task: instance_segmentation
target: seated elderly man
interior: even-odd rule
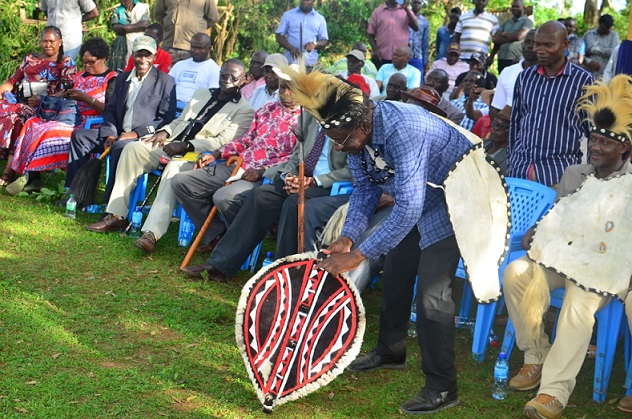
[[[89,160],[92,152],[102,152],[104,148],[111,147],[110,156],[111,179],[113,179],[118,165],[118,161],[124,146],[130,141],[134,141],[140,138],[147,138],[173,120],[175,116],[176,104],[175,80],[165,72],[158,71],[153,65],[157,49],[155,40],[148,36],[138,36],[132,45],[134,68],[118,75],[114,91],[106,104],[103,116],[104,122],[99,129],[86,129],[76,130],[72,133],[69,152],[69,160],[66,177],[66,187],[70,187],[79,168]],[[108,200],[114,180],[109,181],[105,191],[104,200]]]
[[[273,183],[260,186],[251,191],[238,211],[221,212],[229,226],[227,231],[205,264],[183,268],[183,272],[200,278],[205,270],[211,280],[225,281],[236,273],[245,259],[266,234],[273,224],[278,221],[277,254],[287,255],[297,253],[297,206],[299,147],[296,146],[288,162],[267,170],[264,176],[270,179],[274,179]],[[347,154],[336,149],[326,136],[318,121],[310,115],[305,115],[304,135],[305,170],[305,212],[313,205],[319,206],[333,198],[329,196],[333,182],[352,180],[347,164]],[[310,249],[315,245],[306,241],[305,248]]]
[[[178,119],[165,127],[149,138],[128,144],[123,151],[116,176],[114,187],[103,220],[88,226],[89,231],[105,232],[123,229],[127,224],[125,217],[128,213],[128,202],[139,176],[156,168],[164,155],[173,158],[166,167],[161,176],[161,182],[150,212],[142,228],[144,232],[150,231],[156,240],[165,234],[169,225],[176,200],[171,188],[171,180],[175,174],[193,169],[194,163],[186,159],[177,159],[173,157],[192,152],[198,153],[217,150],[235,138],[243,135],[251,124],[254,112],[246,100],[241,97],[239,89],[245,78],[245,66],[239,59],[229,59],[220,69],[220,89],[201,89],[196,92]]]
[[[288,160],[297,140],[292,130],[296,128],[301,109],[291,101],[290,96],[282,96],[280,101],[266,104],[256,112],[252,125],[246,134],[212,153],[204,153],[196,164],[196,170],[177,174],[172,181],[172,188],[177,198],[197,228],[201,228],[211,209],[213,200],[219,203],[218,208],[222,214],[228,213],[231,207],[240,208],[250,190],[261,184],[266,168],[282,164]],[[242,167],[244,171],[240,179],[224,187],[232,169],[222,164],[216,164],[211,171],[209,165],[221,158],[225,159],[239,154],[244,159]],[[209,228],[204,239],[206,245],[198,250],[202,252],[212,250],[219,233],[223,233],[223,229],[213,229]],[[148,244],[143,247],[147,252],[153,250],[153,244],[147,231],[148,238],[142,237],[139,242]],[[280,80],[280,93],[288,95],[290,93],[284,80]],[[281,70],[274,68],[275,73]]]
[[[397,73],[391,76],[388,82],[386,89],[386,94],[384,95],[372,97],[372,99],[377,101],[381,100],[402,101],[402,92],[405,92],[407,89],[407,82],[406,78],[403,74]]]
[[[362,74],[363,67],[366,61],[365,55],[362,51],[356,50],[351,50],[346,56],[347,70],[339,71],[336,73],[344,78],[347,78],[351,75],[355,74],[360,75],[364,79],[370,90],[369,97],[380,95],[380,90],[375,80],[369,76]]]
[[[278,102],[279,98],[279,77],[273,70],[274,67],[280,68],[279,67],[288,65],[287,59],[281,54],[275,53],[270,55],[265,59],[263,68],[265,84],[258,87],[254,90],[249,100],[249,102],[255,111],[262,107],[264,104],[272,102]]]
[[[447,114],[447,118],[453,122],[460,125],[465,116],[463,112],[447,100],[444,94],[447,90],[449,86],[449,77],[447,71],[440,69],[436,69],[429,72],[426,77],[423,85],[431,88],[437,91],[442,96],[440,101],[437,106]]]
[[[565,170],[558,187],[556,207],[539,223],[535,237],[533,229],[524,236],[523,247],[530,249],[529,255],[533,260],[526,256],[509,264],[504,272],[502,284],[509,314],[515,328],[517,345],[524,353],[524,364],[518,375],[509,380],[509,387],[514,390],[525,391],[538,387],[537,396],[525,405],[524,414],[531,418],[560,418],[573,390],[592,335],[596,311],[608,304],[612,295],[626,300],[626,310],[632,303],[629,292],[630,264],[620,263],[621,247],[627,245],[623,239],[624,209],[628,205],[629,197],[621,199],[622,193],[610,189],[613,182],[629,179],[632,167],[629,161],[631,132],[629,123],[632,119],[632,78],[621,74],[607,85],[599,84],[589,86],[578,107],[588,113],[592,127],[588,143],[589,163],[571,166]],[[551,290],[565,287],[565,294],[557,325],[555,342],[551,345],[544,331],[542,317],[547,308]],[[569,265],[576,266],[574,258],[581,258],[582,269],[569,272]],[[606,285],[596,272],[609,272]],[[590,270],[589,278],[581,278],[582,270]],[[600,221],[607,206],[606,222]],[[558,243],[553,237],[563,237],[563,243]],[[589,187],[589,197],[582,189]],[[553,223],[547,222],[554,214]],[[605,181],[595,183],[594,178]],[[627,254],[629,246],[622,251]],[[560,218],[570,221],[559,222]]]
[[[385,88],[391,76],[397,73],[402,74],[406,77],[407,82],[406,85],[407,89],[412,89],[421,85],[421,72],[416,68],[410,65],[409,64],[412,52],[408,46],[400,46],[393,52],[392,63],[382,65],[378,71],[376,79],[379,88],[385,93]]]

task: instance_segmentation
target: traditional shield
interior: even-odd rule
[[[281,259],[263,268],[247,282],[242,291],[236,315],[236,340],[252,382],[265,411],[269,412],[274,406],[306,395],[333,380],[359,353],[365,328],[364,309],[361,299],[354,285],[343,276],[334,277],[322,269],[314,269],[316,253],[305,253]]]
[[[528,255],[531,259],[567,277],[583,289],[601,294],[614,296],[622,300],[626,297],[632,276],[632,259],[628,256],[632,245],[632,173],[605,180],[600,180],[593,176],[589,177],[578,191],[559,200],[556,204],[538,224]]]

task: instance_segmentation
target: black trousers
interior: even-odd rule
[[[383,299],[380,313],[378,345],[378,353],[400,355],[406,352],[407,327],[415,282],[415,274],[418,278],[416,300],[418,341],[422,358],[422,369],[426,376],[426,388],[440,391],[453,390],[457,388],[454,343],[455,329],[454,322],[455,304],[452,298],[452,283],[460,255],[455,238],[451,236],[419,251],[419,234],[416,226],[397,247],[387,254],[383,274]]]
[[[251,191],[224,236],[218,243],[207,262],[229,277],[235,275],[248,255],[264,237],[273,224],[283,218],[282,213],[297,212],[297,194],[288,196],[283,188],[284,182],[278,178],[275,183],[259,186]],[[305,189],[305,199],[328,196],[331,190],[318,187]],[[283,237],[296,237],[297,226],[285,221],[279,228],[284,228]],[[292,228],[294,233],[287,231]]]

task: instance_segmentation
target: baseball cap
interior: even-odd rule
[[[287,66],[288,62],[286,58],[282,54],[278,53],[274,53],[270,55],[265,59],[264,63],[264,67],[267,66],[276,67]]]
[[[366,57],[364,53],[358,50],[353,50],[346,54],[346,57],[351,56],[352,56],[360,61],[365,62],[366,58]]]
[[[141,35],[134,40],[132,47],[132,51],[135,52],[142,50],[148,51],[152,54],[155,54],[157,50],[157,46],[155,40],[150,37],[145,35]]]
[[[473,53],[472,52],[471,59],[469,60],[474,60],[480,63],[485,63],[487,58],[486,54],[482,52],[478,51]]]
[[[455,53],[460,55],[461,51],[460,46],[458,43],[450,43],[448,47],[446,52],[447,54],[451,53]]]

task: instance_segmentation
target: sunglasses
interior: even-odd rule
[[[230,74],[226,73],[220,73],[220,79],[223,80],[229,80],[234,83],[235,83],[240,80],[240,78]]]

